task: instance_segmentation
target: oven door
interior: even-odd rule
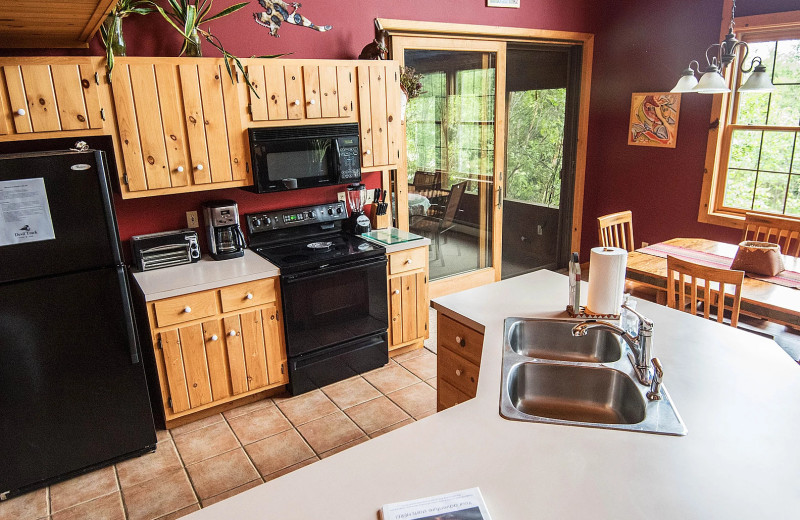
[[[314,352],[352,340],[386,332],[388,327],[386,256],[316,269],[310,272],[281,276],[285,324],[287,354],[290,358]]]

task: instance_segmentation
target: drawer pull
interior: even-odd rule
[[[17,115],[22,116],[26,115],[26,110],[23,108],[21,108],[16,111],[16,113]]]
[[[456,336],[455,340],[458,345],[462,347],[465,347],[465,339],[460,336]]]
[[[218,340],[218,336],[215,334],[213,334],[210,338],[211,341],[216,341]]]
[[[247,293],[245,297],[245,299],[250,300],[254,299],[253,298],[253,294],[251,293]]]
[[[459,376],[459,378],[462,374],[462,370],[460,369],[456,369],[455,372],[456,376]]]
[[[399,289],[395,289],[393,292],[393,294],[400,294],[400,290]]]
[[[184,313],[191,313],[192,310],[190,306],[186,306],[183,310]]]
[[[236,330],[229,330],[231,331],[227,334],[231,337],[235,337],[237,334]]]

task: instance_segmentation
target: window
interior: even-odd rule
[[[706,162],[709,173],[704,181],[704,192],[699,221],[739,227],[746,211],[754,211],[800,218],[800,12],[770,14],[769,24],[757,22],[768,19],[761,15],[737,20],[737,27],[747,27],[747,32],[737,35],[749,44],[748,62],[755,56],[761,57],[776,89],[770,93],[738,93],[720,96],[713,107],[721,121],[717,137],[709,139],[709,149]],[[733,70],[733,80],[738,85],[743,84],[750,75]],[[776,25],[775,18],[787,18]]]

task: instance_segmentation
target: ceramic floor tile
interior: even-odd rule
[[[285,468],[296,464],[314,456],[314,452],[294,428],[246,446],[245,449],[261,475],[268,475]]]
[[[275,406],[261,408],[247,414],[229,419],[229,423],[235,434],[243,445],[249,444],[292,428],[291,424]]]
[[[140,484],[127,488],[123,486],[122,493],[123,499],[128,515],[128,520],[150,520],[162,517],[190,506],[198,502],[190,482],[184,469],[180,469],[164,475],[160,478],[148,480]]]
[[[391,365],[362,374],[365,379],[383,393],[386,394],[414,384],[421,380],[400,365]]]
[[[188,466],[187,469],[196,493],[202,501],[257,479],[260,477],[242,448],[240,448]]]
[[[401,362],[401,365],[408,370],[421,379],[429,379],[437,375],[437,356],[424,349],[421,349],[423,353],[418,356]]]
[[[183,462],[186,466],[238,448],[240,444],[227,422],[223,421],[204,428],[173,437],[175,444]]]
[[[267,398],[258,401],[240,406],[223,412],[223,416],[227,419],[230,419],[242,415],[267,407],[274,406],[273,399]]]
[[[340,410],[335,413],[327,416],[304,424],[297,428],[300,433],[314,450],[318,454],[323,453],[346,443],[354,440],[364,435],[363,431]]]
[[[421,382],[416,384],[388,394],[386,395],[405,411],[415,418],[419,415],[429,411],[436,409],[436,390],[426,383]]]
[[[157,442],[160,442],[166,440],[171,440],[171,435],[169,431],[170,430],[165,430],[157,429],[156,432]]]
[[[197,503],[169,514],[160,517],[155,520],[176,520],[196,511],[200,510],[200,505]]]
[[[349,442],[339,446],[331,450],[324,452],[320,454],[320,458],[326,458],[336,454],[349,448],[369,440],[368,436],[365,435],[361,437]]]
[[[320,460],[317,456],[313,457],[294,465],[264,477],[265,482],[272,480],[296,470],[309,465]]]
[[[435,389],[437,388],[437,378],[435,377],[431,377],[433,378],[427,379],[426,378],[425,382]]]
[[[206,427],[224,420],[221,414],[214,414],[214,415],[201,419],[170,429],[170,432],[173,437],[194,431],[198,429]]]
[[[405,361],[412,359],[421,355],[425,354],[426,352],[424,348],[417,348],[419,349],[412,350],[408,352],[392,357],[393,360],[401,364]]]
[[[82,520],[86,519],[99,520],[125,520],[125,513],[120,493],[117,491],[95,499],[76,505],[53,514],[52,520]]]
[[[140,483],[150,479],[157,478],[165,474],[181,468],[183,466],[173,443],[170,439],[158,443],[155,452],[146,454],[117,464],[116,468],[121,487],[129,487]]]
[[[0,503],[0,520],[36,519],[44,517],[48,515],[48,505],[47,488],[43,488]]]
[[[113,465],[72,479],[50,486],[51,513],[55,513],[81,503],[101,497],[118,490],[117,481]]]
[[[291,399],[277,404],[280,409],[292,423],[293,425],[297,426],[330,414],[336,412],[338,409],[334,403],[320,390],[314,390]]]
[[[340,409],[345,409],[362,403],[380,396],[382,394],[377,390],[364,379],[360,376],[326,386],[321,389]]]
[[[368,401],[344,411],[366,434],[370,434],[376,431],[409,418],[409,415],[405,412],[393,402],[384,396]]]
[[[246,484],[237,487],[210,498],[203,500],[202,503],[203,507],[207,507],[213,504],[236,495],[247,490],[257,486],[263,483],[263,479],[259,478]]]
[[[395,424],[382,429],[370,434],[370,438],[375,438],[379,436],[407,425],[416,422],[411,418],[405,420]]]

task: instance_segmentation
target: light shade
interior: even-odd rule
[[[765,66],[760,65],[755,67],[754,71],[743,85],[740,86],[738,90],[741,92],[772,92],[775,88],[770,79],[769,74],[767,74]]]
[[[693,91],[693,88],[698,84],[698,80],[696,78],[692,69],[688,68],[683,71],[681,77],[675,86],[670,92],[675,93],[680,93],[689,92]]]
[[[697,85],[693,89],[694,92],[706,94],[713,94],[730,92],[730,90],[727,86],[723,77],[718,73],[717,68],[712,66],[705,71]]]

